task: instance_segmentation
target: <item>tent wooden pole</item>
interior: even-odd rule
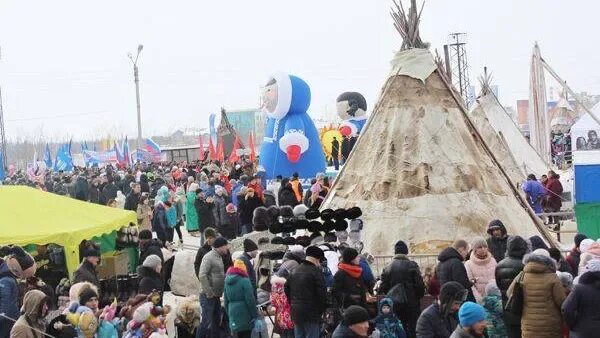
[[[567,91],[576,100],[586,113],[588,113],[594,120],[594,121],[600,125],[600,119],[595,115],[586,107],[585,106],[579,98],[579,97],[567,84],[550,66],[542,57],[541,61],[543,66]]]

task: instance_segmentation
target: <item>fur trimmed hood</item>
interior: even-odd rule
[[[556,262],[550,257],[540,255],[532,254],[526,254],[523,259],[523,263],[526,265],[524,271],[527,272],[537,273],[556,272]]]

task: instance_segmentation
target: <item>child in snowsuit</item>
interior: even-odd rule
[[[487,330],[488,338],[507,338],[507,333],[503,318],[503,311],[501,293],[494,279],[485,286],[485,296],[482,300],[482,304],[486,311]]]
[[[400,321],[394,313],[392,309],[393,309],[393,301],[389,298],[383,298],[379,303],[378,312],[378,316],[372,321],[375,327],[380,333],[379,338],[406,338],[406,333]]]
[[[271,277],[271,292],[270,297],[271,303],[275,308],[275,323],[280,332],[280,337],[285,338],[294,338],[294,325],[291,319],[291,307],[286,295],[284,292],[284,287],[286,279],[275,275]]]

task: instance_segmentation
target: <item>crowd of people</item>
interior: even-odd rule
[[[344,231],[312,233],[307,241],[277,242],[282,248],[279,252],[258,250],[260,245],[247,236],[240,252],[231,252],[231,240],[259,229],[256,209],[272,206],[293,208],[294,216],[309,218],[308,210],[317,210],[329,189],[328,177],[319,174],[304,192],[298,175],[265,183],[261,171],[248,162],[232,164],[204,163],[138,167],[125,170],[110,167],[78,170],[73,173],[44,174],[33,178],[18,174],[6,184],[25,184],[82,200],[136,211],[139,227],[137,280],[135,292],[124,302],[105,302],[97,269],[102,254],[99,245],[87,240],[80,247],[82,262],[71,279],[49,285],[39,278],[36,260],[23,248],[13,246],[0,249],[0,337],[174,337],[251,337],[268,335],[266,317],[273,317],[273,330],[282,337],[406,337],[410,338],[487,337],[593,337],[600,326],[593,304],[600,298],[600,243],[578,233],[573,247],[566,257],[539,237],[524,238],[508,234],[501,220],[493,220],[487,226],[488,238],[457,240],[440,252],[436,267],[421,267],[411,258],[408,245],[400,239],[393,247],[393,258],[376,277],[372,270],[373,259],[363,248],[360,236],[363,222],[355,218]],[[194,257],[194,266],[185,277],[195,280],[197,288],[173,309],[164,303],[165,292],[170,291],[174,279],[175,251],[184,251],[175,240],[176,232],[181,243],[183,226],[202,243]],[[558,177],[551,174],[544,188],[550,189]],[[527,188],[528,197],[535,201],[532,189]]]
[[[492,220],[488,226],[488,238],[477,238],[470,241],[458,240],[440,252],[436,268],[424,273],[409,254],[408,246],[401,240],[395,243],[393,260],[383,268],[380,276],[374,276],[370,258],[340,230],[334,238],[314,238],[307,246],[291,245],[273,260],[272,269],[263,270],[258,244],[248,238],[244,239],[242,252],[230,253],[230,241],[210,226],[203,231],[204,243],[196,254],[196,270],[190,275],[199,280],[198,296],[187,297],[175,310],[163,304],[164,291],[169,290],[170,270],[168,249],[146,228],[139,233],[138,292],[123,304],[100,306],[101,290],[96,268],[101,255],[98,245],[89,241],[82,246],[83,259],[70,284],[60,285],[54,290],[35,278],[36,262],[30,254],[16,246],[2,248],[0,270],[0,337],[42,337],[46,334],[57,337],[168,337],[170,328],[180,337],[250,337],[267,333],[266,316],[273,316],[273,330],[282,337],[413,337],[424,338],[489,337],[594,337],[600,325],[595,305],[600,298],[600,242],[577,235],[572,249],[565,258],[558,249],[550,247],[539,237],[509,236],[501,220]]]

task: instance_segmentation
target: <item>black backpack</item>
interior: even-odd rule
[[[386,295],[386,296],[392,300],[393,304],[397,306],[402,307],[406,306],[408,303],[408,298],[407,294],[406,289],[403,282],[399,282],[390,289]]]

